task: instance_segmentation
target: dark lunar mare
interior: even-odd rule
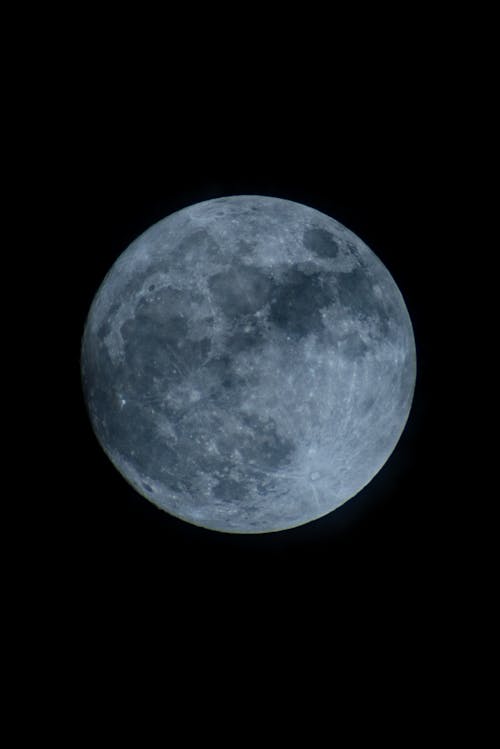
[[[329,274],[320,275],[319,273],[309,274],[302,272],[293,266],[286,272],[283,282],[275,286],[270,306],[270,321],[279,328],[291,335],[301,337],[324,330],[321,315],[321,308],[328,306],[336,299]]]

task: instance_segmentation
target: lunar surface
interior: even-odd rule
[[[360,239],[337,221],[311,208],[287,200],[257,196],[236,196],[210,200],[180,210],[151,227],[118,258],[100,287],[89,312],[82,343],[82,378],[84,394],[93,428],[102,447],[119,472],[141,495],[176,517],[211,530],[240,533],[259,533],[287,529],[324,516],[358,493],[382,467],[394,449],[407,420],[415,385],[416,357],[411,322],[401,294],[387,269]]]

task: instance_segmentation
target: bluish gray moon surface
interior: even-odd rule
[[[175,517],[212,530],[239,533],[261,533],[291,528],[324,516],[358,493],[375,475],[391,455],[408,418],[416,377],[416,356],[412,326],[403,298],[388,270],[358,237],[332,218],[312,208],[287,200],[258,196],[235,196],[210,200],[187,207],[158,222],[135,240],[113,265],[92,302],[83,336],[81,365],[84,396],[96,438],[118,471],[140,494]]]

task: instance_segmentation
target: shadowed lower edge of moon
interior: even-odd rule
[[[165,507],[161,503],[152,493],[146,492],[141,487],[141,482],[137,482],[125,474],[120,466],[120,462],[107,448],[103,448],[111,462],[126,482],[141,496],[147,500],[159,510],[176,519],[207,531],[223,533],[229,535],[249,535],[253,536],[273,534],[296,529],[324,519],[355,498],[362,500],[362,493],[384,467],[398,446],[399,439],[371,477],[366,480],[362,485],[351,494],[345,497],[334,506],[319,513],[286,525],[260,529],[244,528],[246,529],[231,528],[204,523],[197,519]],[[407,416],[401,427],[401,435],[406,426],[410,414],[409,410]]]
[[[294,521],[289,520],[281,525],[279,522],[271,523],[266,527],[257,528],[249,526],[241,527],[228,527],[227,525],[211,522],[209,518],[198,518],[188,513],[183,513],[177,509],[165,505],[160,498],[155,496],[144,483],[145,476],[140,479],[132,478],[130,470],[124,469],[124,461],[122,456],[118,456],[107,448],[102,439],[98,438],[111,461],[125,480],[141,495],[154,504],[158,508],[179,519],[205,529],[232,534],[261,534],[279,532],[298,527],[326,516],[355,496],[365,487],[385,464],[397,445],[397,438],[390,452],[386,454],[378,467],[372,467],[372,475],[363,484],[358,486],[356,490],[344,497],[333,506],[327,507],[322,511],[317,513],[311,513]],[[400,424],[402,433],[410,412],[408,412],[404,423]]]

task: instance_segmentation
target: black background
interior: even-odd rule
[[[464,579],[453,529],[460,505],[448,482],[454,457],[448,442],[449,418],[456,386],[443,367],[452,351],[449,297],[450,232],[460,176],[450,131],[455,121],[451,100],[454,83],[447,64],[437,60],[439,43],[430,32],[402,37],[385,51],[375,43],[364,49],[356,27],[347,34],[331,27],[320,40],[297,20],[295,31],[265,36],[265,28],[198,39],[177,24],[156,44],[138,30],[122,37],[115,28],[113,50],[107,50],[109,35],[78,47],[79,62],[61,81],[44,175],[49,184],[54,150],[58,155],[52,238],[60,240],[52,253],[58,290],[51,301],[60,369],[51,375],[62,421],[44,432],[51,458],[38,478],[54,500],[51,533],[42,542],[44,558],[51,561],[46,583],[54,588],[61,613],[57,631],[71,653],[97,670],[110,657],[120,673],[130,668],[130,659],[163,659],[170,666],[159,675],[168,685],[174,665],[188,702],[200,688],[203,703],[221,672],[236,668],[235,685],[252,673],[264,691],[273,680],[295,683],[304,666],[335,681],[336,669],[353,659],[351,695],[358,695],[357,668],[374,681],[390,667],[395,685],[447,655],[446,607]],[[389,461],[361,493],[325,518],[287,532],[251,536],[221,534],[192,526],[164,513],[136,493],[109,462],[92,432],[80,386],[80,344],[88,308],[108,269],[134,238],[170,213],[202,200],[233,194],[269,195],[302,202],[338,219],[366,242],[388,268],[404,296],[413,324],[417,348],[417,384],[407,427]],[[57,58],[53,68],[59,72],[65,59]],[[195,22],[202,38],[202,21]]]
[[[269,8],[217,9],[188,7],[184,19],[168,8],[163,19],[122,9],[110,19],[77,10],[71,19],[54,10],[52,43],[40,33],[43,54],[29,66],[29,86],[15,85],[23,105],[20,150],[6,141],[5,152],[29,154],[14,183],[5,183],[22,211],[14,221],[16,254],[26,266],[12,282],[16,314],[28,306],[21,283],[29,275],[42,300],[23,317],[22,347],[29,336],[28,380],[24,394],[34,438],[23,422],[15,447],[21,459],[13,500],[22,516],[8,573],[27,614],[19,606],[22,648],[34,657],[19,693],[39,674],[42,719],[71,729],[69,744],[102,715],[127,728],[142,698],[151,719],[156,709],[169,740],[177,712],[184,714],[183,737],[195,727],[218,734],[236,715],[241,736],[268,719],[281,731],[307,721],[305,745],[320,743],[311,733],[323,715],[330,741],[344,712],[353,716],[347,729],[397,731],[397,719],[404,725],[396,744],[436,732],[436,716],[446,736],[450,724],[462,726],[449,696],[470,695],[471,683],[461,688],[482,634],[473,629],[483,598],[473,564],[483,544],[486,495],[465,485],[472,436],[463,429],[473,390],[465,369],[481,358],[471,321],[470,288],[481,288],[484,265],[476,265],[477,227],[469,213],[467,160],[481,160],[467,123],[478,116],[474,96],[477,80],[469,65],[469,27],[455,34],[456,11],[442,20],[414,9],[370,12],[353,4],[351,22],[310,8],[286,9],[273,21]],[[134,238],[173,211],[202,200],[233,194],[271,195],[305,203],[339,220],[365,241],[389,269],[405,299],[414,328],[417,350],[417,383],[409,421],[391,458],[361,493],[327,517],[293,530],[256,536],[226,535],[191,526],[157,509],[125,483],[99,446],[87,416],[80,386],[80,343],[89,306],[108,269]],[[36,238],[27,240],[28,216]],[[457,283],[456,267],[469,276]],[[49,682],[60,687],[53,699]]]

